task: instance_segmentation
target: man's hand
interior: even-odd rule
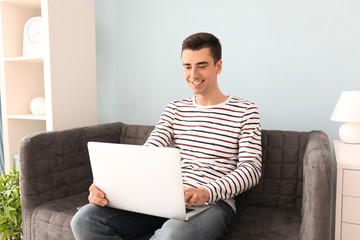
[[[103,207],[107,205],[108,203],[108,201],[105,196],[105,193],[104,193],[97,188],[94,183],[90,186],[89,191],[90,193],[88,198],[89,202],[89,203],[97,205]]]
[[[203,187],[196,188],[188,187],[184,187],[185,202],[190,208],[195,202],[197,205],[201,205],[208,201],[210,197],[210,195],[207,189]]]

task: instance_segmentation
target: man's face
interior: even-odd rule
[[[199,50],[193,50],[187,49],[183,50],[182,55],[182,59],[184,75],[185,79],[195,95],[211,95],[214,91],[218,89],[217,78],[217,74],[220,74],[222,65],[222,61],[220,60],[215,64],[210,52],[209,48],[206,47]]]

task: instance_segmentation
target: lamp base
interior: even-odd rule
[[[345,143],[355,144],[359,144],[360,142],[360,123],[345,123],[341,125],[339,129],[339,134],[340,140],[344,142]]]

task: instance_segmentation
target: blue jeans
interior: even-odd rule
[[[232,208],[226,203],[221,201],[212,205],[212,207],[204,212],[188,221],[184,221],[173,219],[168,219],[116,209],[105,207],[101,207],[91,204],[86,205],[79,210],[72,219],[71,226],[74,234],[77,240],[86,240],[97,239],[107,240],[132,239],[145,234],[154,234],[151,239],[154,240],[158,239],[165,240],[184,240],[195,239],[199,240],[204,239],[220,239],[228,233],[232,225],[234,215]]]

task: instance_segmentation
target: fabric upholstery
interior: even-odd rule
[[[249,240],[272,239],[276,240],[315,239],[330,240],[331,220],[331,206],[333,161],[328,138],[325,133],[318,131],[306,132],[263,130],[262,135],[263,161],[263,174],[258,185],[246,192],[236,197],[237,212],[232,230],[226,240],[244,239]],[[89,127],[57,132],[47,132],[27,136],[21,143],[20,152],[20,182],[24,227],[24,239],[74,239],[70,226],[70,222],[78,207],[87,203],[88,189],[92,181],[91,169],[86,145],[88,141],[118,142],[124,144],[143,144],[155,126],[131,125],[120,123],[112,123]],[[149,239],[148,235],[138,239]]]
[[[144,144],[151,132],[154,128],[154,126],[134,125],[124,125],[121,132],[120,139],[119,143],[123,144],[127,144],[142,145]]]
[[[237,240],[299,240],[299,230],[301,223],[301,215],[299,211],[289,209],[275,208],[256,206],[251,206],[242,205],[238,210],[235,219],[235,223],[230,234],[226,239]]]
[[[301,210],[303,220],[301,225],[300,234],[301,239],[330,239],[331,235],[329,231],[329,216],[328,209],[331,209],[332,205],[331,191],[329,194],[329,189],[332,189],[332,179],[333,167],[332,154],[329,150],[330,146],[327,135],[323,133],[310,135],[304,158],[304,169],[303,200],[302,198],[303,206]]]
[[[283,208],[295,210],[301,210],[303,176],[303,158],[309,133],[305,132],[277,131],[269,130],[262,133],[263,163],[262,176],[258,185],[241,195],[237,200],[238,204],[242,204],[276,208]]]
[[[87,202],[88,192],[84,192],[79,194],[58,200],[50,201],[40,205],[34,209],[31,220],[33,224],[32,228],[33,228],[35,239],[75,239],[71,230],[71,228],[69,228],[72,217],[76,212],[78,207],[84,206]]]
[[[45,203],[73,196],[88,190],[92,180],[91,170],[87,148],[87,141],[118,142],[123,122],[103,125],[60,131],[47,132],[30,135],[24,138],[20,146],[20,189],[24,228],[23,226],[24,239],[48,239],[47,236],[38,235],[33,219],[39,219],[33,216],[35,208]],[[62,237],[59,230],[59,240]],[[59,221],[58,226],[64,225]],[[70,228],[70,224],[65,227]]]

